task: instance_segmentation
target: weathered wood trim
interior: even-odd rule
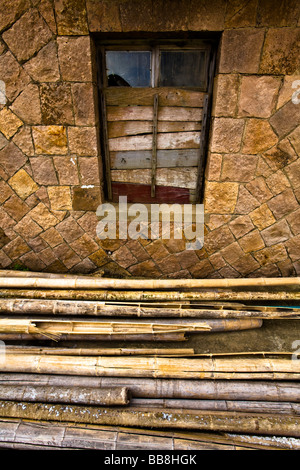
[[[199,153],[197,149],[173,149],[169,150],[157,150],[157,168],[196,167],[198,164]],[[111,170],[118,169],[120,170],[127,169],[151,168],[151,151],[124,151],[112,152],[110,153],[111,165]]]
[[[158,138],[157,134],[158,114],[158,103],[159,101],[158,94],[154,94],[153,111],[153,133],[152,138],[153,136],[152,145],[152,149],[151,170],[151,198],[155,197],[156,174],[157,162],[157,150]]]
[[[156,185],[165,186],[181,187],[183,188],[192,189],[196,187],[197,177],[197,167],[191,168],[161,168],[157,169],[156,178]],[[136,184],[140,183],[151,185],[151,169],[139,169],[135,170],[112,170],[111,173],[112,181],[117,182],[135,183]]]
[[[110,121],[134,120],[145,121],[153,121],[153,105],[151,106],[107,106],[107,120]],[[158,121],[202,121],[202,108],[176,107],[171,107],[167,106],[158,108]]]
[[[166,149],[191,149],[200,147],[200,132],[179,132],[177,133],[161,133],[157,134],[157,149],[163,150]],[[153,136],[149,134],[147,135],[120,137],[108,140],[109,150],[117,152],[118,151],[149,150],[153,150]]]
[[[153,103],[153,96],[158,93],[159,97],[160,106],[198,107],[202,107],[205,93],[198,91],[175,88],[167,88],[163,87],[155,88],[125,88],[113,87],[105,90],[107,105],[112,106],[125,106],[136,105],[151,106]]]

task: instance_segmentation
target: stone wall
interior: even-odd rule
[[[300,5],[298,0],[110,0],[2,0],[0,7],[0,78],[5,84],[7,102],[0,105],[0,267],[5,268],[25,268],[36,271],[90,273],[100,268],[105,275],[151,277],[202,277],[287,276],[300,275],[300,104],[294,104],[292,83],[300,79],[299,55],[300,35]],[[182,240],[99,240],[96,235],[96,208],[102,200],[102,168],[98,137],[97,96],[93,32],[149,32],[222,31],[213,95],[214,99],[211,123],[205,189],[205,242],[202,250],[186,251]]]

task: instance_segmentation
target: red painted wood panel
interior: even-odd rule
[[[190,203],[190,194],[189,189],[183,188],[159,186],[156,186],[156,193],[155,197],[151,197],[151,186],[139,184],[123,183],[112,182],[112,192],[113,202],[119,202],[119,196],[127,196],[127,202],[132,203],[136,202],[145,203],[165,203],[174,204],[172,203],[186,204]]]

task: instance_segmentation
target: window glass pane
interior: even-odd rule
[[[160,56],[160,73],[159,86],[175,86],[198,87],[205,87],[206,82],[205,77],[206,72],[205,67],[205,51],[193,50],[188,50],[182,51],[161,51]]]
[[[106,66],[107,70],[108,86],[121,86],[142,87],[146,87],[150,86],[151,80],[151,76],[150,63],[151,55],[150,51],[106,51]]]

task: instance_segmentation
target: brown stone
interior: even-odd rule
[[[218,270],[225,266],[226,266],[226,264],[223,258],[220,253],[216,253],[212,255],[209,258],[210,263],[211,263],[214,268],[214,269]]]
[[[8,256],[13,260],[17,259],[18,258],[31,250],[30,249],[29,247],[22,238],[18,236],[18,237],[13,240],[3,248],[3,250],[6,254]]]
[[[225,28],[231,29],[232,28],[236,28],[247,27],[256,25],[256,14],[257,0],[251,0],[246,2],[243,0],[229,0],[227,3],[226,13],[225,20]]]
[[[178,260],[180,264],[183,269],[189,268],[197,263],[198,263],[199,259],[196,254],[193,250],[186,250],[179,253],[176,255]]]
[[[33,127],[33,136],[36,154],[57,155],[63,155],[67,154],[68,150],[67,143],[66,131],[65,127],[61,126],[51,125],[53,126],[45,126]]]
[[[81,156],[97,156],[98,152],[97,148],[97,144],[96,129],[92,127],[70,127],[68,131],[70,151],[75,154]]]
[[[85,258],[98,250],[99,250],[99,246],[95,243],[89,235],[86,234],[82,234],[84,235],[73,242],[70,243],[71,248],[77,253],[80,257]]]
[[[69,157],[65,157],[61,156],[59,157],[53,157],[54,164],[59,180],[60,185],[79,185],[79,181],[77,165],[77,156]]]
[[[89,33],[87,23],[85,3],[85,0],[55,0],[54,4],[55,6],[55,10],[57,26],[57,30],[59,35],[84,35]]]
[[[272,247],[267,247],[261,250],[254,253],[254,257],[256,258],[260,265],[264,265],[272,263],[276,263],[285,260],[287,257],[287,253],[285,248],[283,244],[279,243],[278,245],[270,246]]]
[[[280,194],[281,192],[290,187],[290,184],[287,178],[283,172],[284,171],[278,170],[277,172],[270,175],[266,180],[266,182],[269,188],[273,194],[274,195]]]
[[[285,260],[280,262],[279,261],[277,265],[280,270],[282,276],[284,277],[288,277],[295,276],[296,272],[294,267],[289,258]]]
[[[132,276],[136,277],[149,278],[157,278],[161,277],[162,273],[152,260],[147,260],[140,263],[134,265],[128,268],[128,270]]]
[[[181,266],[176,256],[177,255],[171,254],[163,260],[159,262],[157,262],[157,264],[163,275],[171,275],[169,274],[175,273],[181,270]]]
[[[254,176],[257,165],[258,157],[253,155],[229,154],[223,156],[223,163],[221,176],[221,180],[230,181],[243,182],[247,182],[251,180]]]
[[[52,214],[50,212],[47,208],[43,203],[39,203],[36,207],[31,210],[29,215],[30,215],[32,219],[40,225],[43,229],[44,230],[46,230],[55,225],[58,223],[58,219]]]
[[[153,2],[153,13],[152,11],[153,25],[156,31],[184,31],[188,30],[189,10],[188,6],[180,0],[158,0],[155,2]],[[173,14],[171,15],[168,13],[172,10]]]
[[[292,190],[288,189],[272,199],[268,203],[269,207],[273,213],[276,219],[278,219],[286,215],[292,211],[298,209],[299,205],[296,199]]]
[[[37,55],[32,58],[23,65],[26,71],[35,81],[42,82],[57,82],[60,78],[60,74],[59,70],[57,54],[56,45],[54,41],[52,41],[45,46],[39,51]]]
[[[39,258],[43,261],[46,266],[48,266],[55,262],[57,259],[52,249],[48,247],[47,248],[40,252],[39,253]]]
[[[300,62],[299,61],[299,47],[300,33],[299,28],[270,28],[267,33],[264,45],[261,61],[259,72],[263,74],[284,74],[291,75],[299,71]]]
[[[16,222],[4,209],[4,207],[0,206],[0,227],[4,230],[6,234],[8,234],[12,233],[12,238],[15,236],[12,229]]]
[[[204,248],[209,256],[217,251],[222,249],[231,243],[235,241],[234,237],[232,233],[227,226],[223,226],[214,230],[204,237]]]
[[[300,259],[300,235],[297,235],[286,242],[285,245],[287,249],[289,256],[290,257],[292,261],[296,261]]]
[[[9,51],[0,56],[0,74],[1,78],[5,83],[5,90],[6,96],[8,100],[13,101],[25,87],[30,81],[30,78],[23,68],[21,67],[11,53]]]
[[[126,246],[137,260],[139,262],[149,259],[149,255],[146,251],[144,247],[140,244],[138,240],[129,240],[126,244]]]
[[[225,30],[222,37],[221,54],[219,69],[219,73],[232,73],[236,72],[243,73],[257,73],[259,69],[260,55],[264,39],[264,30],[258,29],[245,28],[240,30],[236,29],[229,30]]]
[[[294,156],[291,155],[285,151],[284,151],[278,147],[275,147],[270,150],[264,153],[263,156],[268,165],[275,171],[279,169],[282,169],[294,161]]]
[[[276,221],[272,213],[267,205],[268,204],[263,204],[249,214],[255,226],[260,230],[262,230],[267,227],[271,225]]]
[[[260,204],[251,194],[245,187],[241,185],[239,189],[238,197],[236,205],[235,212],[237,214],[247,214],[259,206]]]
[[[289,224],[292,231],[294,235],[298,235],[300,232],[300,208],[293,212],[286,217],[286,219]]]
[[[14,135],[13,141],[19,148],[24,154],[29,156],[34,155],[34,149],[32,140],[31,129],[29,126],[23,126],[15,136]]]
[[[169,254],[169,253],[165,246],[161,240],[156,240],[151,243],[145,247],[146,250],[151,257],[152,258],[156,261],[160,261],[170,255]]]
[[[13,192],[9,185],[2,180],[0,180],[0,204],[3,204],[7,199],[13,195]]]
[[[24,169],[21,169],[8,181],[10,185],[14,190],[17,194],[17,195],[23,199],[25,199],[33,193],[38,189],[37,185]]]
[[[42,232],[42,228],[35,222],[33,221],[29,215],[24,216],[22,219],[14,228],[15,231],[26,240],[32,239],[38,235]]]
[[[38,4],[38,8],[41,14],[45,20],[47,24],[53,33],[56,34],[57,32],[55,17],[53,6],[53,3],[48,0],[41,0]]]
[[[122,267],[127,268],[132,265],[137,263],[137,259],[132,254],[128,247],[124,245],[117,250],[112,254],[112,259]]]
[[[94,212],[85,212],[84,215],[77,220],[78,224],[82,227],[85,233],[88,233],[94,240],[96,237],[96,229],[98,222],[98,218]]]
[[[220,74],[216,77],[215,81],[213,97],[213,106],[212,115],[216,117],[235,117],[237,110],[238,97],[239,81],[239,75],[235,74]]]
[[[211,141],[210,148],[211,152],[220,153],[234,153],[240,150],[242,136],[244,128],[244,121],[240,119],[228,118],[215,118],[213,122],[212,128],[213,128]],[[250,152],[244,152],[247,153],[252,153]]]
[[[0,163],[7,174],[11,176],[25,164],[26,160],[25,156],[23,154],[13,142],[11,142],[3,148],[0,152]]]
[[[265,242],[266,246],[268,246],[275,245],[279,243],[287,240],[291,237],[291,233],[288,225],[286,221],[282,220],[282,221],[278,222],[267,228],[262,231],[261,234]]]
[[[299,188],[300,186],[300,160],[299,158],[296,162],[292,163],[288,166],[285,169],[287,175],[291,184],[292,184],[293,188]]]
[[[290,135],[289,133],[288,139],[291,144],[299,156],[300,156],[300,126],[298,126]]]
[[[72,196],[73,210],[78,211],[96,211],[98,207],[101,203],[101,195],[99,186],[92,188],[73,188]]]
[[[66,267],[60,260],[57,259],[49,265],[45,271],[49,273],[60,273],[58,274],[67,273],[68,271],[68,269]],[[54,257],[56,256],[54,255],[53,255]]]
[[[272,194],[267,185],[263,177],[258,177],[253,180],[246,185],[246,189],[261,203],[263,203],[272,198]]]
[[[62,243],[63,242],[63,238],[62,237],[57,230],[53,227],[51,227],[43,233],[42,232],[41,236],[52,248]]]
[[[133,0],[129,2],[121,2],[119,6],[121,27],[123,32],[134,31],[151,31],[155,30],[153,14],[153,5],[151,0],[145,0],[142,2],[137,0]]]
[[[23,124],[23,122],[12,112],[7,108],[3,108],[0,112],[0,132],[2,132],[7,139],[10,139],[18,130]]]
[[[208,219],[206,223],[207,227],[211,230],[218,228],[231,220],[231,216],[229,215],[221,215],[209,214],[208,217]]]
[[[272,130],[271,126],[267,121],[260,119],[249,119],[246,124],[245,130],[244,143],[242,149],[243,153],[248,154],[258,154],[264,152],[272,147],[276,144],[278,139],[276,135]]]
[[[58,45],[58,55],[62,79],[67,81],[76,82],[91,82],[93,78],[92,74],[91,47],[90,38],[87,36],[81,36],[77,37],[60,37],[57,39]]]
[[[67,186],[49,186],[48,189],[48,194],[50,202],[51,208],[53,210],[61,211],[67,210],[71,210],[72,208],[72,204],[70,188]]]
[[[13,218],[17,221],[21,220],[27,213],[30,209],[29,208],[17,195],[13,194],[4,204],[3,206],[6,212]]]
[[[70,273],[83,274],[88,274],[94,272],[97,267],[89,258],[87,258],[83,260],[70,269]]]
[[[268,264],[264,266],[263,266],[255,271],[255,272],[250,274],[249,277],[255,278],[274,277],[280,277],[280,272],[276,265],[274,264]]]
[[[104,265],[108,262],[110,258],[102,248],[100,248],[94,253],[89,256],[89,257],[96,266],[100,267]]]
[[[200,2],[196,0],[192,0],[190,5],[189,14],[189,23],[188,25],[190,30],[198,31],[202,30],[211,31],[222,31],[224,28],[224,24],[226,5],[224,1],[220,0],[211,0],[213,1],[206,0]],[[170,5],[170,12],[172,7],[172,2]]]
[[[30,247],[34,252],[38,253],[47,248],[48,247],[47,243],[39,236],[36,237],[31,239],[28,239],[27,242]]]
[[[212,181],[218,181],[220,178],[221,171],[222,165],[222,156],[221,154],[209,153],[209,155],[206,167],[206,179]]]
[[[204,278],[208,277],[214,272],[214,268],[213,267],[208,259],[205,259],[200,261],[195,265],[189,268],[190,273],[191,273],[194,278]]]
[[[89,30],[92,32],[112,32],[110,31],[121,32],[122,30],[120,19],[120,13],[119,4],[116,2],[112,2],[97,0],[86,0],[87,15],[88,17]]]
[[[177,253],[186,249],[186,244],[184,239],[176,239],[171,236],[169,239],[164,239],[162,240],[165,246],[170,253]],[[141,240],[141,243],[145,243],[145,240]]]
[[[44,157],[34,157],[30,158],[30,163],[33,171],[34,179],[38,184],[43,185],[54,185],[58,183],[57,178],[53,164],[52,158],[43,156]]]
[[[239,216],[229,223],[228,225],[230,229],[236,238],[239,238],[243,236],[253,229],[254,227],[250,217],[247,215],[243,215],[245,216]]]
[[[261,157],[258,157],[258,162],[255,175],[256,177],[262,176],[266,178],[272,174],[272,170],[265,160]]]
[[[37,86],[33,84],[29,84],[24,90],[16,99],[11,107],[14,113],[15,113],[22,119],[25,124],[33,125],[37,125],[41,123],[41,116],[40,103],[39,90]]]
[[[11,263],[11,259],[2,251],[0,251],[0,267],[4,269],[8,267]]]
[[[10,242],[10,238],[5,234],[4,230],[0,228],[0,248],[1,248],[5,245]]]
[[[73,108],[70,85],[65,83],[51,83],[49,84],[42,84],[40,88],[41,109],[42,117],[42,123],[45,125],[57,124],[62,125],[74,124]]]
[[[259,268],[259,264],[255,261],[251,255],[247,254],[245,255],[243,251],[237,242],[235,242],[227,247],[221,251],[221,254],[226,261],[237,271],[242,275],[246,275],[252,272],[256,269]]]
[[[2,0],[0,6],[0,31],[6,28],[15,22],[30,6],[30,0]]]
[[[95,157],[80,157],[78,160],[79,169],[81,184],[84,185],[89,185],[98,184],[98,186],[100,182],[99,175],[99,163],[97,158]]]
[[[53,251],[56,257],[60,259],[67,268],[70,269],[81,261],[80,257],[65,243],[63,243],[53,248]]]
[[[264,248],[265,246],[264,242],[258,230],[253,230],[253,231],[249,233],[239,240],[239,243],[244,252],[247,253],[255,251],[257,251]]]
[[[3,33],[3,37],[12,52],[16,57],[18,61],[23,61],[27,60],[46,44],[50,41],[52,34],[46,23],[39,15],[37,9],[31,9],[24,14],[10,29]]]
[[[269,26],[267,27],[275,26],[285,27],[286,26],[297,26],[297,20],[300,14],[300,8],[298,0],[290,0],[287,2],[283,0],[279,0],[275,2],[271,0],[259,0],[257,15],[257,26]]]
[[[207,182],[205,192],[204,206],[206,212],[211,213],[224,214],[233,213],[236,205],[239,185],[236,183],[226,182],[222,183],[212,182]]]
[[[278,91],[281,83],[280,79],[268,76],[243,76],[241,84],[238,115],[244,117],[258,117],[265,118],[270,117],[275,107],[276,100],[278,95]]]
[[[281,88],[280,89],[278,97],[277,104],[276,108],[278,109],[282,107],[285,104],[292,99],[293,93],[297,90],[292,87],[294,81],[296,81],[300,79],[300,75],[286,75],[283,80],[283,84]]]
[[[291,132],[296,126],[300,124],[300,108],[298,104],[294,104],[291,100],[282,107],[271,117],[270,122],[275,131],[278,135],[281,138]]]
[[[96,101],[96,91],[94,85],[90,83],[72,83],[72,94],[74,110],[75,120],[75,124],[79,126],[88,126],[96,124],[96,111],[94,105]]]
[[[69,218],[65,219],[56,226],[56,229],[61,235],[67,243],[70,243],[76,240],[84,234],[83,230],[82,229],[78,224],[72,217],[67,217]]]

